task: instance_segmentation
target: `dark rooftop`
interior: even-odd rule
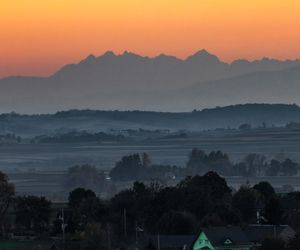
[[[224,241],[229,240],[230,241],[232,245],[241,246],[247,246],[251,245],[250,241],[248,239],[243,231],[242,231],[240,227],[232,226],[228,226],[226,227],[214,227],[202,228],[200,232],[204,232],[208,239],[212,244],[214,246],[222,246],[226,245]]]
[[[244,231],[248,238],[251,242],[261,242],[263,239],[268,238],[274,238],[279,236],[283,230],[289,227],[288,225],[248,225]]]

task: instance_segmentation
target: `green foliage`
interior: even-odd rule
[[[146,245],[144,248],[144,250],[156,250],[156,247],[154,243],[150,240]]]
[[[111,239],[109,239],[110,235],[107,228],[104,228],[101,224],[97,223],[90,223],[85,226],[85,228],[83,232],[80,236],[81,244],[80,250],[105,250],[109,249],[109,246]]]
[[[51,209],[51,202],[44,197],[28,196],[25,196],[16,198],[15,207],[16,221],[17,225],[24,227],[29,230],[33,230],[37,232],[42,232],[47,230],[48,228]]]
[[[194,222],[196,221],[193,215],[185,212],[169,211],[162,215],[158,222],[158,231],[162,234],[173,234],[177,235],[181,234],[182,235],[195,234],[198,229],[198,225]]]
[[[122,191],[111,199],[110,205],[112,218],[116,224],[115,228],[121,236],[122,235],[124,226],[123,223],[125,209],[128,228],[128,234],[133,233],[130,229],[134,227],[135,222],[145,226],[146,230],[154,233],[158,231],[162,231],[166,232],[172,228],[172,232],[191,232],[204,216],[212,211],[220,215],[221,218],[224,219],[224,223],[231,223],[234,221],[228,210],[230,206],[231,192],[224,179],[212,171],[203,176],[198,176],[187,178],[174,187],[162,187],[156,184],[147,186],[139,182],[135,182],[132,188]],[[169,223],[166,219],[171,217],[174,218]]]
[[[261,249],[264,250],[284,250],[285,248],[285,243],[282,239],[276,238],[269,238],[265,239],[262,243],[262,245]]]
[[[69,210],[70,214],[69,219],[69,224],[75,228],[69,228],[69,230],[80,229],[84,227],[89,223],[95,222],[99,222],[103,221],[103,219],[107,214],[107,210],[106,206],[96,195],[93,191],[81,188],[77,188],[70,193],[69,198]]]
[[[264,182],[261,182],[253,186],[253,189],[257,190],[263,197],[266,200],[268,200],[275,196],[275,191],[274,189],[269,182],[262,181]]]
[[[300,235],[298,234],[292,239],[291,239],[288,245],[287,250],[299,250],[300,248]]]
[[[264,212],[264,216],[267,220],[268,223],[271,224],[277,225],[281,223],[282,222],[282,218],[283,212],[279,199],[273,196],[273,197],[270,198],[266,204]]]
[[[232,202],[233,207],[240,215],[243,221],[247,222],[251,222],[255,216],[256,210],[256,195],[254,190],[249,187],[245,186],[242,186],[238,191],[238,192],[234,194]]]
[[[7,175],[0,171],[0,225],[3,226],[3,222],[8,209],[13,200],[14,195],[15,193],[15,189],[13,184],[9,182],[9,179]]]

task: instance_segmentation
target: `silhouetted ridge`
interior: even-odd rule
[[[300,61],[265,59],[252,61],[242,60],[235,61],[231,64],[222,62],[218,57],[205,50],[201,50],[184,60],[163,54],[155,57],[146,57],[127,51],[118,55],[109,51],[100,56],[90,55],[79,63],[67,65],[50,77],[42,78],[25,77],[0,79],[0,112],[8,112],[12,110],[20,112],[52,112],[59,110],[78,108],[87,109],[137,109],[179,111],[187,111],[195,107],[200,108],[231,105],[238,103],[295,103],[300,104]]]

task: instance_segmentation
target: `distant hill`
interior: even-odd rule
[[[8,112],[13,111],[25,113],[52,112],[74,108],[83,109],[116,109],[125,110],[130,109],[179,111],[186,111],[191,110],[195,107],[201,108],[250,102],[285,103],[298,103],[300,95],[299,89],[300,83],[300,60],[289,60],[283,61],[264,58],[256,61],[236,60],[230,64],[223,62],[216,56],[203,49],[183,60],[172,56],[162,55],[150,58],[127,52],[121,55],[116,55],[112,52],[108,52],[98,57],[91,55],[77,64],[66,65],[52,76],[43,78],[39,77],[12,77],[0,79],[0,112]]]
[[[272,104],[246,104],[244,105],[237,105],[210,109],[206,109],[199,111],[175,113],[165,112],[129,111],[108,111],[86,110],[73,110],[58,112],[54,114],[34,115],[21,115],[13,113],[0,115],[0,134],[12,133],[23,136],[27,136],[44,135],[58,133],[65,133],[72,130],[85,130],[91,132],[108,131],[111,129],[117,130],[146,128],[147,129],[166,129],[177,130],[184,129],[198,131],[205,129],[226,128],[228,127],[235,128],[244,123],[248,123],[254,126],[259,126],[265,123],[269,126],[274,125],[284,125],[290,122],[300,122],[300,107],[296,105]]]
[[[229,105],[237,103],[250,103],[254,102],[259,103],[295,103],[299,104],[300,92],[300,67],[294,67],[273,72],[256,72],[230,78],[220,80],[210,81],[203,83],[199,83],[188,87],[174,93],[173,96],[179,97],[183,104],[198,106],[220,106]]]

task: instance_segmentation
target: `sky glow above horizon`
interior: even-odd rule
[[[162,53],[184,58],[203,48],[216,55],[223,61],[230,62],[235,59],[244,58],[251,60],[266,57],[282,59],[293,59],[300,58],[300,0],[243,0],[154,0],[148,1],[122,0],[0,0],[0,77],[12,75],[29,75],[46,76],[51,74],[67,63],[76,63],[90,54],[100,55],[109,49],[119,54],[126,50],[143,55],[154,56]]]

